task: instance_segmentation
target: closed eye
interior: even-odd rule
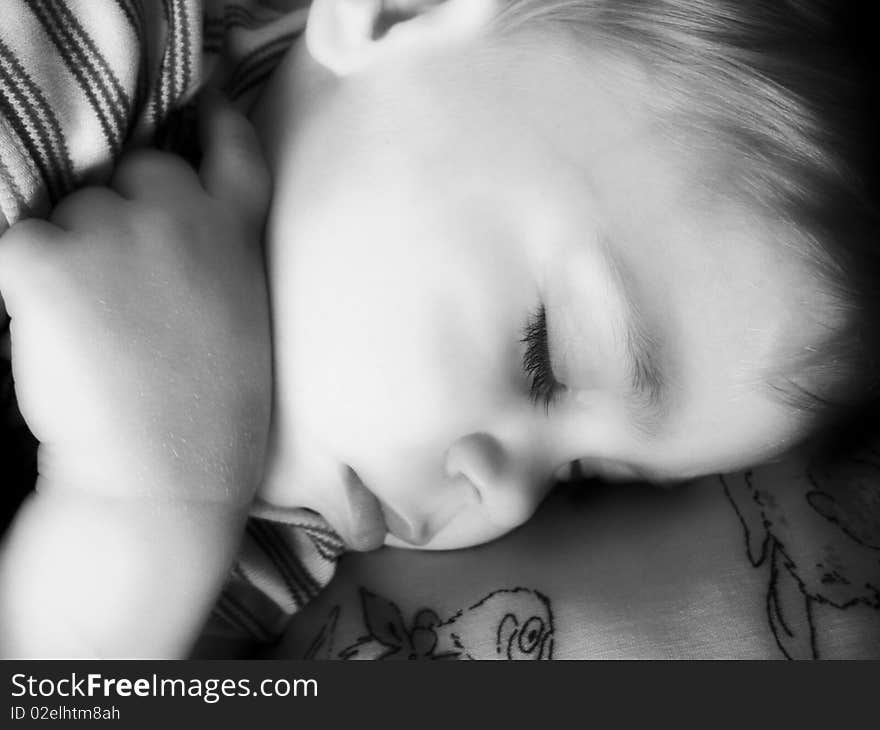
[[[523,370],[529,380],[529,398],[536,404],[541,403],[548,412],[558,396],[566,390],[566,386],[558,381],[553,372],[549,346],[547,325],[546,310],[543,303],[528,319],[523,330],[523,336],[521,340],[526,346],[522,362]]]

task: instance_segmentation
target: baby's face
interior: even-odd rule
[[[587,471],[608,479],[674,480],[743,467],[779,455],[805,431],[805,420],[775,399],[770,383],[787,352],[797,352],[819,338],[816,285],[806,267],[735,207],[699,201],[692,174],[657,132],[639,101],[640,81],[620,82],[609,69],[595,73],[574,54],[535,45],[532,49],[482,51],[465,47],[339,79],[322,72],[300,47],[289,56],[255,114],[274,166],[276,189],[267,242],[274,317],[277,391],[273,452],[263,496],[274,503],[315,508],[355,547],[366,549],[382,543],[454,549],[491,540],[525,522],[545,495],[558,469],[579,458]]]

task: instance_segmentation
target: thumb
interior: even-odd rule
[[[200,171],[201,181],[209,195],[236,208],[249,220],[262,227],[267,212],[270,199],[270,177],[256,133],[249,120],[218,92],[209,90],[203,94],[200,104],[200,138],[203,155]]]

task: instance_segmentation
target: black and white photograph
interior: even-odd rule
[[[880,159],[877,12],[846,0],[0,0],[0,655],[3,659],[352,660],[879,660],[880,654]],[[12,687],[63,719],[102,719],[35,697],[22,675]]]

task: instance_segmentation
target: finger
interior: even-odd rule
[[[127,153],[118,164],[111,181],[111,187],[124,197],[132,200],[153,201],[172,206],[179,203],[182,190],[201,190],[201,185],[197,175],[190,165],[182,158],[172,154],[148,148],[140,148]]]
[[[49,222],[36,219],[29,219],[16,224],[0,237],[0,291],[7,316],[14,317],[23,298],[31,293],[53,291],[52,274],[58,253],[58,238],[62,231]]]
[[[92,229],[106,219],[109,211],[117,207],[120,201],[119,195],[110,188],[95,186],[80,189],[65,198],[52,209],[49,221],[63,230],[84,232]]]
[[[249,120],[217,92],[207,92],[202,100],[200,108],[200,135],[203,157],[200,172],[203,185],[210,195],[233,206],[250,220],[261,226],[267,212],[270,194],[270,182],[261,147],[255,131]]]

